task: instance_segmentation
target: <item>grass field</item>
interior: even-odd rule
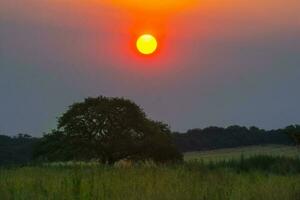
[[[235,159],[240,159],[242,155],[244,158],[248,158],[253,156],[262,155],[277,156],[281,156],[295,158],[299,158],[300,154],[300,150],[293,146],[275,145],[266,145],[264,146],[255,146],[236,148],[223,149],[219,150],[215,150],[196,152],[191,152],[185,153],[184,158],[186,161],[197,160],[201,160],[205,162],[215,161],[219,161]]]
[[[121,200],[239,200],[300,200],[300,160],[295,158],[296,154],[291,154],[295,149],[287,147],[269,146],[267,147],[256,147],[214,151],[208,152],[186,154],[186,160],[198,158],[211,160],[210,164],[199,161],[187,161],[183,164],[158,166],[151,163],[142,164],[129,167],[114,167],[110,166],[78,164],[70,165],[53,165],[31,166],[0,169],[0,200],[40,200],[49,199],[58,200],[62,199],[67,200],[85,199]],[[285,157],[275,157],[280,150],[285,148]],[[228,161],[220,161],[223,154]],[[246,156],[240,159],[241,152]]]

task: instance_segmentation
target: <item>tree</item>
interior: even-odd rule
[[[294,141],[299,148],[300,144],[300,125],[293,125],[286,127],[284,130],[284,132],[288,134]]]
[[[67,139],[67,137],[63,132],[56,130],[52,130],[52,132],[43,136],[35,146],[34,148],[33,157],[41,160],[54,161],[64,161],[71,160],[75,159],[72,147]]]
[[[123,159],[141,160],[152,159],[159,162],[176,161],[181,160],[182,156],[177,150],[172,142],[171,132],[168,126],[160,122],[156,122],[148,119],[142,109],[133,102],[122,98],[109,98],[101,96],[96,98],[88,98],[83,102],[74,104],[59,118],[57,130],[54,130],[52,133],[45,135],[41,143],[37,146],[36,157],[43,157],[50,160],[84,160],[97,159],[104,163],[112,164],[117,161]]]
[[[37,138],[31,137],[30,135],[26,134],[18,134],[17,136],[11,137],[3,135],[0,135],[0,166],[5,165],[21,165],[26,164],[32,161],[33,146],[40,140]]]

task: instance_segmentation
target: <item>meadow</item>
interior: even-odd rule
[[[236,148],[232,148],[213,150],[197,152],[189,152],[185,153],[184,157],[185,161],[199,160],[204,162],[208,162],[212,161],[212,162],[236,159],[240,159],[242,155],[245,158],[261,155],[278,156],[282,157],[299,158],[300,156],[300,150],[294,146],[282,145],[262,145],[260,146],[252,146]]]
[[[188,153],[185,156],[186,161],[182,164],[170,165],[156,165],[150,161],[142,164],[109,166],[94,164],[78,163],[68,164],[60,163],[45,165],[38,165],[18,167],[0,168],[0,200],[12,199],[16,200],[39,199],[60,199],[71,200],[76,199],[133,200],[218,200],[295,200],[300,199],[300,160],[296,156],[291,156],[290,152],[286,151],[287,156],[274,154],[278,146],[259,147],[262,149],[270,154],[265,154],[256,147],[248,148],[249,155],[241,155],[242,149],[219,150],[218,152],[223,155],[227,151],[229,152],[225,160],[219,160],[219,154],[212,150],[208,163],[209,152],[205,152],[193,153],[193,160]],[[250,154],[255,149],[259,154]],[[240,155],[238,158],[236,154]],[[229,158],[231,154],[232,159]]]

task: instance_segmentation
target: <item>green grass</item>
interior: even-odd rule
[[[293,146],[273,145],[268,145],[264,146],[253,146],[247,147],[226,149],[195,152],[191,152],[185,153],[184,158],[187,161],[196,160],[200,160],[204,162],[229,160],[234,159],[239,159],[243,154],[244,158],[247,158],[259,155],[280,156],[295,158],[299,158],[300,154],[300,150]]]
[[[124,169],[120,168],[106,167],[40,167],[29,167],[10,169],[2,169],[0,173],[0,195],[1,199],[12,199],[16,200],[20,199],[71,199],[100,199],[115,200],[119,199],[146,200],[193,200],[197,199],[220,200],[232,200],[251,199],[277,200],[300,199],[300,175],[284,176],[272,174],[267,174],[257,171],[245,173],[237,173],[231,170],[219,169],[209,169],[199,165],[190,164],[180,166],[160,167],[137,167]]]
[[[163,200],[300,200],[300,160],[297,156],[295,150],[288,147],[269,146],[267,147],[254,147],[189,154],[185,156],[193,155],[192,159],[186,156],[187,161],[182,164],[159,166],[150,163],[135,165],[127,168],[100,165],[95,163],[57,163],[48,165],[4,168],[0,168],[0,200],[61,200],[86,200]],[[220,161],[222,154],[226,160]],[[198,161],[194,157],[203,161]]]

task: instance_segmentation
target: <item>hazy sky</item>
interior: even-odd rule
[[[133,100],[142,107],[151,118],[169,123],[173,131],[182,131],[192,128],[200,128],[213,125],[224,126],[235,124],[248,126],[253,125],[269,129],[283,127],[300,121],[300,0],[204,0],[200,1],[164,0],[143,1],[130,0],[0,0],[0,133],[15,135],[21,131],[37,136],[55,127],[57,118],[73,103],[90,96],[94,97],[99,95],[125,97]],[[144,31],[156,35],[159,41],[159,50],[155,55],[146,58],[138,55],[134,47],[135,38]]]

